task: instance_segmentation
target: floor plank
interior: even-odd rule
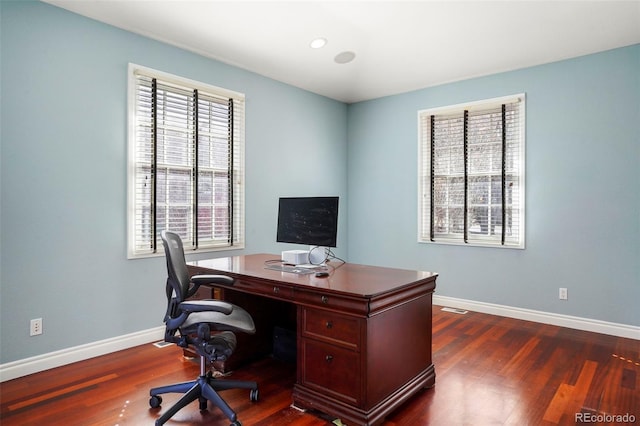
[[[640,424],[640,341],[471,312],[464,315],[442,311],[434,306],[433,323],[433,351],[437,377],[435,388],[422,390],[386,419],[384,426],[418,425],[575,425],[585,419],[603,419],[601,423],[583,422],[587,424]],[[164,408],[177,400],[178,395],[167,395],[161,408],[151,409],[148,405],[150,387],[194,379],[199,371],[198,362],[183,357],[180,349],[175,347],[158,348],[148,344],[17,379],[0,384],[0,422],[3,426],[24,425],[90,425],[109,426],[153,424]],[[293,425],[308,426],[330,425],[332,419],[319,413],[303,413],[291,407],[291,391],[295,378],[295,366],[272,359],[265,359],[232,373],[234,379],[259,381],[260,401],[251,403],[247,391],[237,390],[224,391],[223,396],[234,409],[245,426]],[[227,425],[229,421],[217,410],[200,411],[194,403],[176,414],[166,425]]]

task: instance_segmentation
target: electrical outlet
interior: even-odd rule
[[[559,288],[559,299],[562,300],[568,300],[568,293],[567,288]]]
[[[30,336],[42,335],[43,331],[42,318],[38,318],[36,319],[32,319],[30,322]]]

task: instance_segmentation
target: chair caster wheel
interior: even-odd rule
[[[199,400],[199,407],[200,411],[204,411],[207,410],[207,404],[208,402],[206,398],[203,398]]]
[[[250,401],[254,402],[258,401],[259,397],[259,393],[258,389],[254,389],[250,391]]]
[[[156,408],[160,406],[162,402],[162,398],[159,396],[151,396],[150,401],[149,399],[149,404],[151,408]]]

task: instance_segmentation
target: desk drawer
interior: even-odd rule
[[[361,327],[361,322],[358,318],[346,316],[319,309],[312,309],[304,307],[300,309],[302,317],[302,335],[306,337],[311,337],[331,343],[339,344],[353,350],[359,350],[360,345]]]
[[[361,376],[359,354],[352,351],[309,339],[301,339],[302,358],[301,373],[302,385],[352,404],[359,404],[360,400]]]
[[[332,294],[324,292],[295,288],[294,292],[295,302],[300,305],[315,306],[365,316],[369,314],[369,301],[365,298],[350,297],[342,295]]]
[[[237,279],[232,288],[234,289],[246,291],[256,294],[261,294],[278,299],[287,300],[291,300],[293,297],[293,291],[291,287],[277,283],[271,283],[242,279]]]

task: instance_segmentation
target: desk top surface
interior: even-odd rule
[[[299,288],[318,289],[338,293],[369,297],[387,293],[420,283],[430,282],[435,288],[435,280],[438,274],[431,272],[401,269],[347,263],[339,265],[336,261],[328,264],[329,277],[317,277],[313,274],[300,274],[266,269],[267,262],[277,260],[280,256],[269,254],[254,254],[248,255],[192,261],[186,263],[191,266],[207,270],[201,273],[220,273],[254,278],[292,285]]]

